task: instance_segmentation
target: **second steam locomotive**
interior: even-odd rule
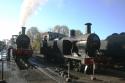
[[[20,66],[21,68],[21,66],[26,64],[29,65],[28,60],[32,55],[33,54],[33,50],[31,48],[30,43],[30,39],[25,33],[25,27],[22,27],[22,34],[19,35],[16,39],[16,47],[17,48],[13,49],[13,55],[15,59],[15,60],[19,67]]]
[[[91,33],[91,25],[93,24],[89,23],[84,24],[86,25],[86,33],[80,36],[75,37],[75,30],[71,30],[70,32],[70,36],[69,37],[64,35],[50,32],[47,33],[49,34],[44,35],[44,40],[42,42],[41,49],[41,53],[45,54],[44,55],[45,60],[48,61],[58,63],[58,64],[71,63],[71,68],[76,68],[80,70],[83,65],[90,65],[94,63],[94,57],[96,57],[98,52],[100,48],[100,39],[98,35],[94,33]]]

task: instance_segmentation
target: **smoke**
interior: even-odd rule
[[[26,21],[30,15],[34,13],[37,9],[38,7],[43,5],[49,0],[23,0],[23,3],[21,7],[21,11],[20,15],[21,13],[19,21],[19,26],[25,26]]]

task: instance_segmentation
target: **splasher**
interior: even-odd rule
[[[21,13],[19,21],[19,26],[22,26],[20,27],[25,26],[26,22],[26,21],[30,15],[32,15],[37,9],[39,7],[45,4],[48,0],[23,0],[23,3],[21,7],[21,11],[20,15]]]

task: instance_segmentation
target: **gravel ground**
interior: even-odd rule
[[[4,81],[5,79],[7,83],[57,83],[55,81],[51,79],[47,76],[40,72],[35,69],[23,70],[19,70],[14,62],[6,62],[5,60],[4,65]],[[1,68],[0,71],[0,78],[2,81],[1,72]],[[0,63],[0,69],[1,67],[1,61]]]

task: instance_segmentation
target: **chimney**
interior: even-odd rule
[[[71,29],[73,30],[70,30],[70,37],[75,37],[75,30]]]
[[[91,25],[93,24],[89,23],[84,24],[86,25],[86,30],[85,34],[90,34],[91,32]]]
[[[22,34],[25,35],[25,31],[26,27],[22,27]]]

